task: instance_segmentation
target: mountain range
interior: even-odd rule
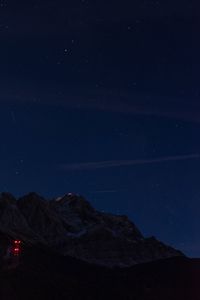
[[[154,237],[145,238],[135,224],[125,216],[115,215],[98,211],[92,207],[88,201],[83,197],[76,194],[70,193],[58,198],[47,200],[34,192],[17,199],[9,193],[2,193],[0,196],[0,241],[2,245],[0,255],[4,256],[8,245],[2,240],[6,237],[8,240],[13,239],[20,239],[26,247],[44,247],[62,256],[66,256],[78,259],[88,263],[110,267],[129,267],[138,264],[173,257],[184,257],[183,253],[159,241]]]

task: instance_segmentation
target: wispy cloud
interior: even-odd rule
[[[150,159],[146,159],[128,160],[121,160],[109,161],[91,162],[81,163],[63,164],[59,165],[59,168],[66,171],[71,171],[92,170],[109,168],[127,166],[141,165],[152,164],[163,163],[167,162],[180,161],[196,159],[200,159],[200,154],[190,154],[186,155],[170,156]]]
[[[167,118],[189,122],[200,123],[200,105],[199,100],[191,99],[187,100],[170,97],[151,95],[152,96],[140,93],[134,93],[123,91],[118,91],[115,89],[109,89],[99,88],[97,91],[88,87],[82,88],[81,87],[77,90],[71,90],[63,92],[64,93],[60,95],[53,90],[47,93],[46,91],[42,89],[37,92],[30,88],[24,91],[23,87],[23,95],[17,95],[17,92],[13,94],[2,94],[0,97],[0,103],[28,104],[32,103],[33,104],[40,105],[44,104],[48,105],[64,107],[65,109],[86,110],[86,111],[93,110],[105,112],[117,113],[127,115],[136,115]]]

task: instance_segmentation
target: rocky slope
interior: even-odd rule
[[[3,193],[0,197],[0,232],[10,238],[21,238],[25,244],[33,244],[44,245],[64,256],[67,255],[92,263],[110,266],[129,266],[154,260],[176,256],[182,256],[181,252],[165,245],[154,238],[145,238],[134,224],[125,216],[118,216],[96,211],[83,197],[76,195],[70,193],[62,197],[48,201],[34,192],[16,200],[12,195]]]

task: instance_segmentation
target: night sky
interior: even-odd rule
[[[119,214],[127,214],[138,226],[146,236],[154,235],[163,241],[182,250],[190,256],[200,256],[200,76],[200,5],[198,1],[184,0],[123,0],[34,0],[18,1],[0,0],[0,190],[10,192],[17,196],[34,191],[50,199],[68,192],[76,192],[82,194],[98,209]]]

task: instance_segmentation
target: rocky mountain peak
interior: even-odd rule
[[[87,200],[83,197],[77,194],[71,193],[69,193],[62,197],[60,197],[55,199],[56,203],[60,204],[61,205],[65,205],[71,208],[72,210],[77,211],[86,210],[90,211],[94,211],[94,209]]]
[[[43,197],[36,193],[32,192],[24,196],[19,198],[17,202],[19,206],[20,205],[31,205],[36,206],[41,205],[45,205],[46,200]]]

